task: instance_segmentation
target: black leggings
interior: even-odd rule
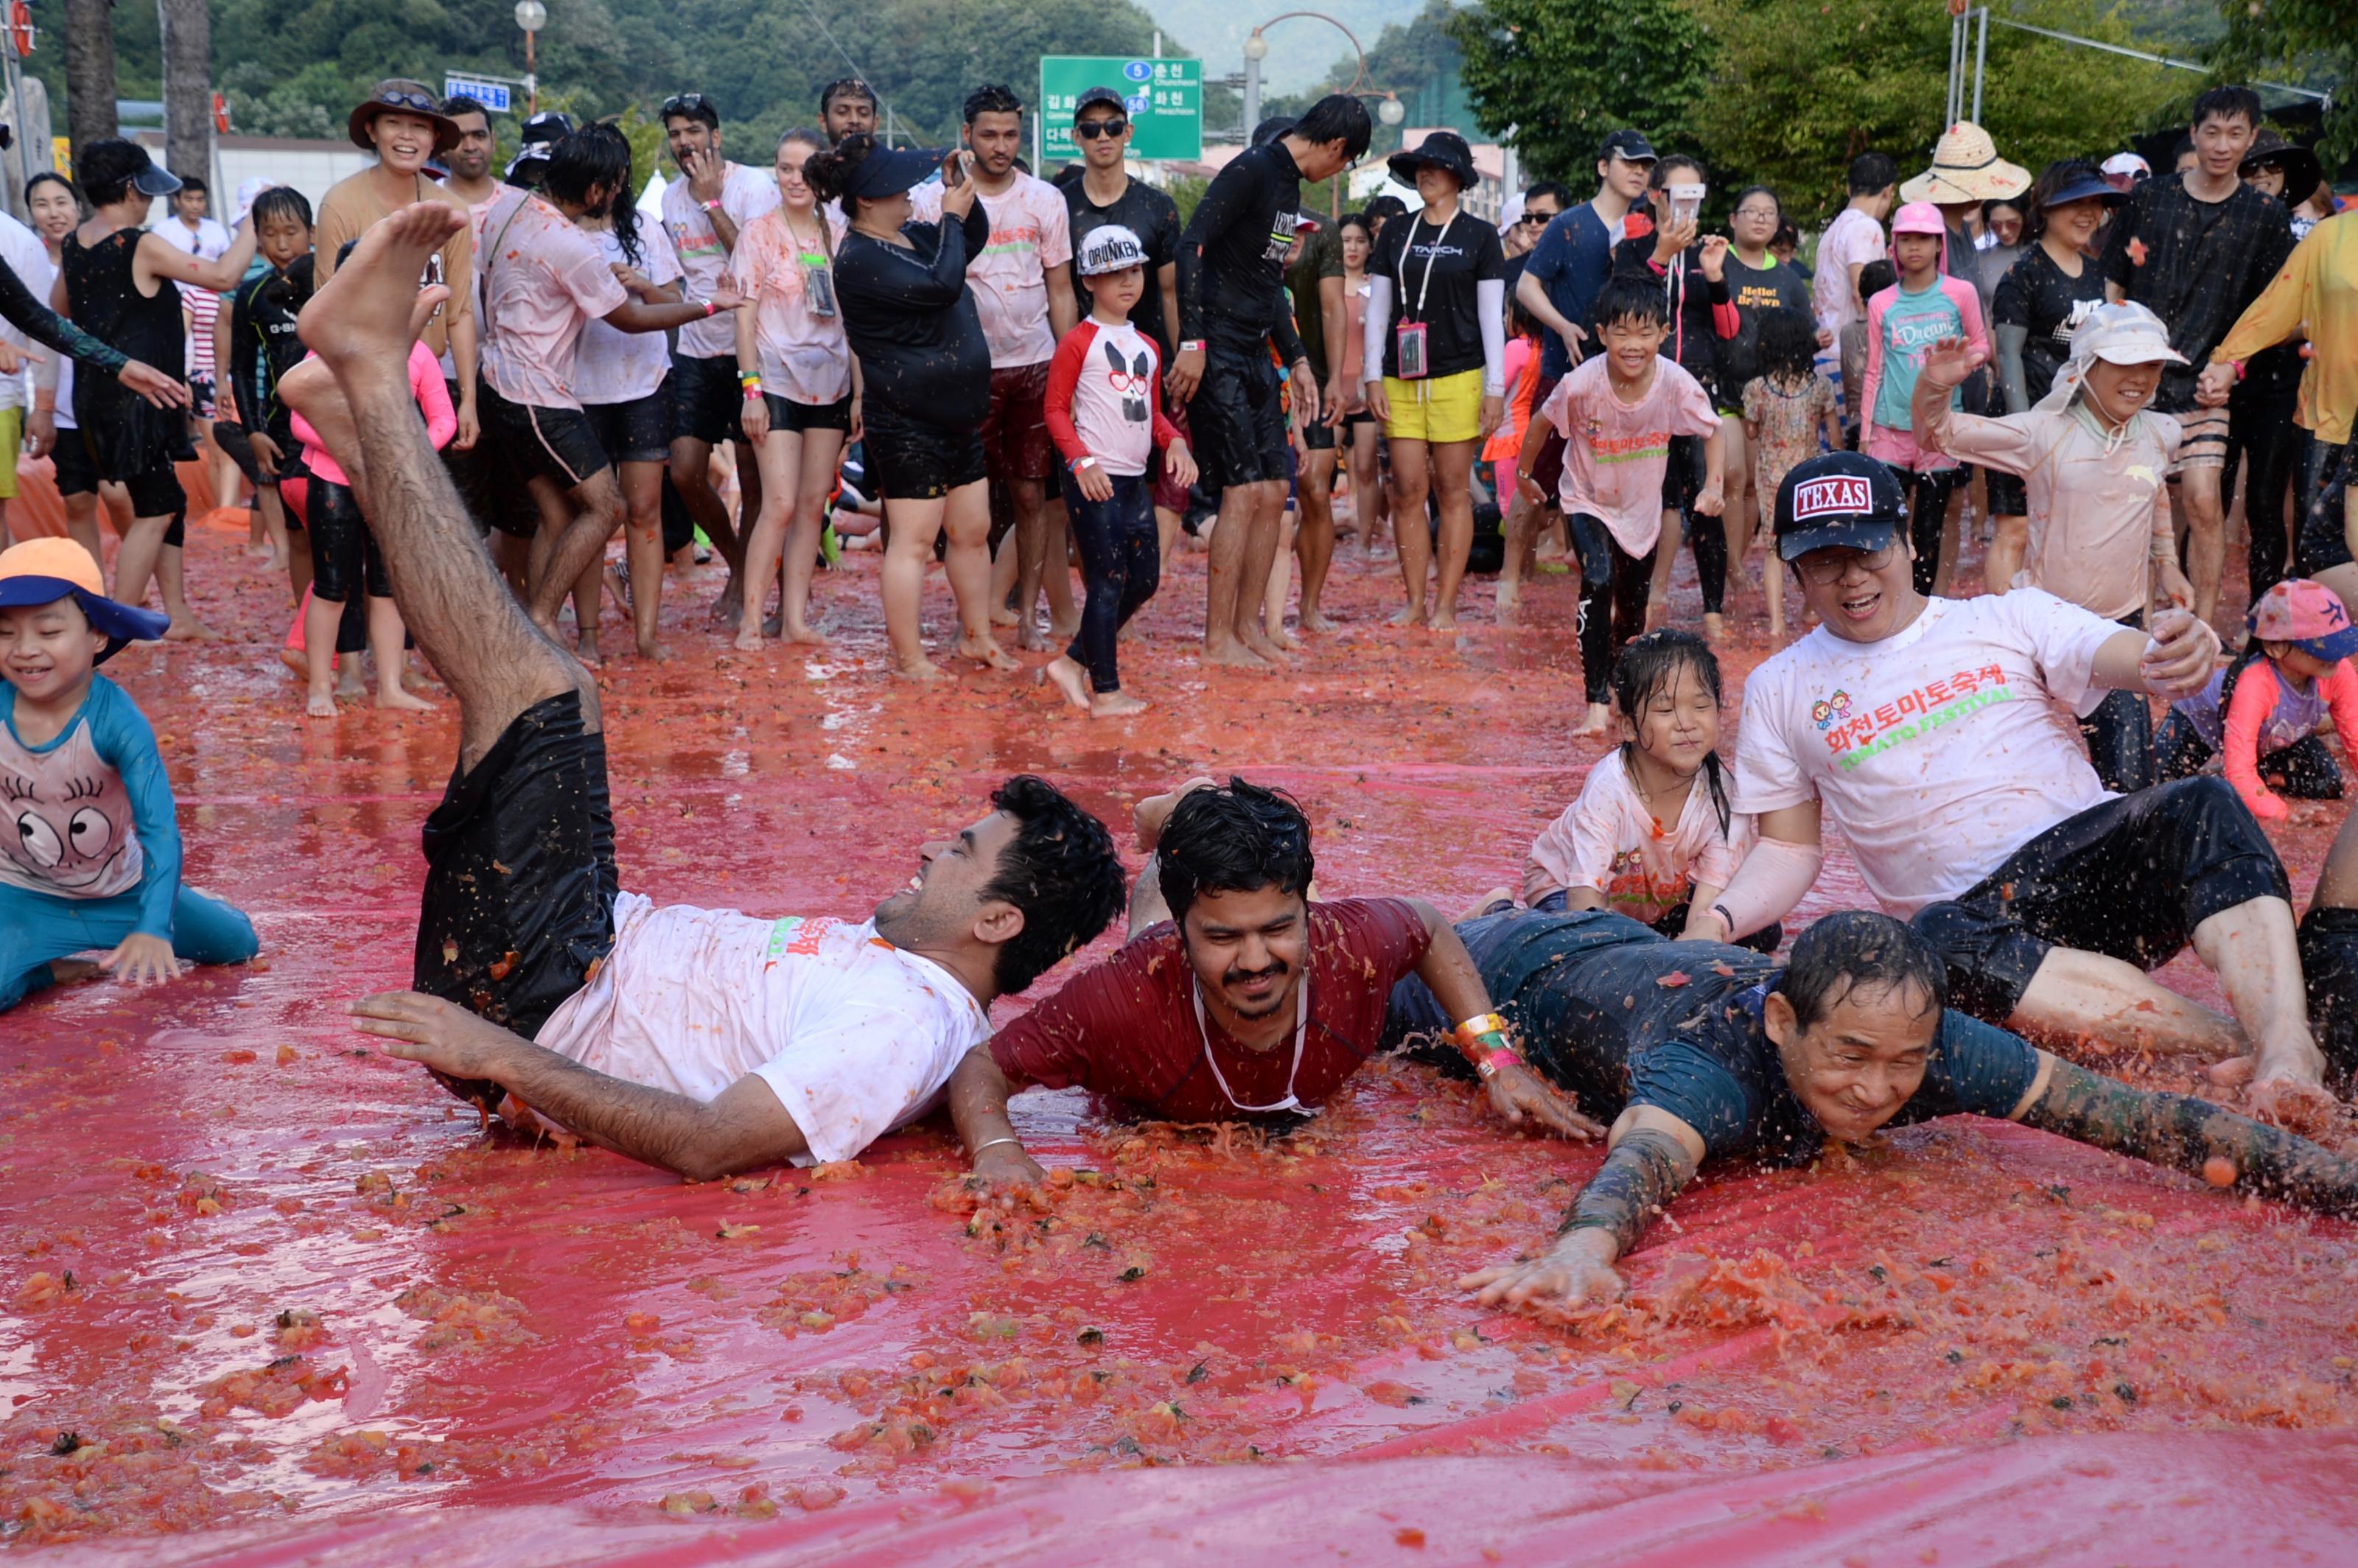
[[[1067,512],[1073,537],[1081,557],[1087,597],[1079,631],[1066,655],[1088,667],[1094,691],[1107,694],[1120,689],[1116,650],[1120,630],[1159,587],[1159,543],[1152,506],[1152,481],[1148,476],[1109,476],[1114,494],[1103,503],[1082,498],[1076,485],[1066,485]]]
[[[313,476],[309,480],[307,521],[313,556],[313,597],[326,602],[345,603],[364,590],[370,598],[391,599],[390,582],[379,550],[351,488]]]
[[[2308,800],[2339,800],[2343,789],[2339,766],[2319,736],[2310,735],[2257,759],[2257,770],[2265,782],[2285,797]],[[2192,776],[2202,771],[2214,754],[2214,748],[2183,715],[2174,710],[2166,715],[2154,739],[2154,770],[2158,783]]]
[[[1693,504],[1704,483],[1707,470],[1703,437],[1680,436],[1671,438],[1662,494],[1663,508],[1677,513],[1682,538],[1693,551],[1701,595],[1706,614],[1723,613],[1728,562],[1726,538],[1722,519],[1697,514]],[[1673,551],[1680,541],[1672,540]]]
[[[1660,542],[1642,558],[1629,556],[1599,518],[1581,513],[1569,518],[1569,530],[1581,571],[1576,630],[1587,702],[1595,705],[1608,701],[1611,667],[1621,647],[1641,630],[1649,599],[1650,574]]]
[[[1911,482],[1910,537],[1915,555],[1911,576],[1916,592],[1930,595],[1940,563],[1940,554],[1949,501],[1970,472],[1963,466],[1910,474],[1902,470],[1902,479]]]

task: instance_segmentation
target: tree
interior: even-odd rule
[[[1694,132],[1707,162],[1725,184],[1758,180],[1776,186],[1796,224],[1804,227],[1842,205],[1845,165],[1870,147],[1891,155],[1908,177],[1922,169],[1942,130],[1951,20],[1945,7],[1920,0],[1693,0],[1718,47],[1711,98],[1721,111],[1699,118]],[[2162,68],[2072,47],[2002,27],[1990,29],[1982,118],[2003,157],[2035,172],[2050,158],[2107,154],[2149,125],[2180,90]],[[2108,41],[2126,41],[2126,27],[2093,0],[2018,0],[2012,12],[2026,21]]]
[[[213,135],[211,29],[207,0],[157,0],[161,35],[163,89],[166,120],[166,167],[178,174],[210,179]]]
[[[2228,28],[2212,61],[2226,76],[2266,74],[2330,91],[2334,98],[2323,115],[2323,135],[2318,150],[2329,171],[2358,153],[2358,8],[2346,0],[2267,0],[2264,5],[2244,0],[2219,0]]]
[[[1713,42],[1692,10],[1678,0],[1484,0],[1450,18],[1450,29],[1464,52],[1464,82],[1483,130],[1516,145],[1524,167],[1537,177],[1578,177],[1594,168],[1597,144],[1612,128],[1642,128],[1660,145],[1689,142],[1710,84]],[[1722,104],[1714,113],[1753,115],[1757,106]]]
[[[112,0],[67,0],[64,6],[66,73],[70,138],[75,157],[88,143],[114,137],[119,129],[115,105],[118,93]]]

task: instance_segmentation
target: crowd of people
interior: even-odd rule
[[[1747,186],[1705,233],[1706,170],[1626,129],[1601,143],[1594,197],[1538,184],[1499,226],[1471,213],[1472,149],[1444,130],[1390,159],[1406,202],[1322,223],[1301,197],[1366,154],[1367,108],[1343,94],[1259,128],[1185,218],[1127,168],[1129,110],[1112,88],[1076,101],[1077,164],[1051,183],[1022,167],[1022,104],[997,85],[967,99],[960,148],[890,146],[863,82],[834,82],[763,169],[730,161],[712,100],[683,92],[659,110],[676,174],[649,221],[619,130],[540,115],[500,178],[482,107],[387,81],[349,122],[377,160],[311,206],[286,187],[245,190],[230,229],[133,142],[98,142],[27,192],[38,227],[0,268],[0,300],[33,389],[23,449],[53,458],[71,533],[0,552],[1,1009],[98,969],[142,981],[255,954],[245,916],[180,882],[179,833],[154,734],[100,664],[136,640],[206,634],[185,600],[183,460],[201,438],[254,485],[258,541],[290,575],[289,648],[323,716],[373,659],[379,704],[409,708],[406,642],[459,704],[459,765],[429,818],[413,989],[355,1003],[357,1024],[482,1108],[703,1180],[767,1162],[838,1161],[946,1101],[979,1182],[1019,1188],[1041,1178],[1006,1110],[1016,1085],[1081,1086],[1149,1116],[1193,1122],[1307,1115],[1387,1049],[1476,1078],[1503,1120],[1609,1148],[1548,1249],[1467,1280],[1488,1302],[1590,1298],[1707,1159],[1799,1160],[1893,1124],[1963,1111],[2010,1119],[2288,1203],[2358,1213],[2358,1163],[2313,1141],[2358,1066],[2358,829],[2344,828],[2305,914],[2262,822],[2342,788],[2322,730],[2358,723],[2351,421],[2358,398],[2358,217],[2321,216],[2315,158],[2261,135],[2257,97],[2222,87],[2195,103],[2182,168],[2066,159],[2031,177],[1969,124],[1950,127],[1920,176],[1866,153],[1805,276],[1779,192]],[[1455,924],[1422,898],[1317,898],[1311,824],[1294,801],[1243,780],[1192,779],[1137,808],[1144,871],[1127,877],[1108,827],[1043,778],[1013,777],[864,923],[656,905],[619,885],[596,663],[601,600],[615,596],[653,659],[665,574],[702,538],[730,564],[736,646],[823,639],[808,601],[852,490],[881,503],[881,612],[899,675],[937,679],[919,610],[936,557],[957,604],[957,658],[1004,670],[1036,648],[1041,679],[1096,718],[1137,712],[1119,652],[1183,529],[1209,526],[1205,662],[1270,668],[1323,628],[1342,480],[1363,536],[1390,521],[1409,625],[1455,625],[1481,507],[1497,511],[1502,620],[1551,536],[1578,571],[1582,731],[1621,737],[1505,887]],[[1733,762],[1722,760],[1724,608],[1759,546],[1779,647],[1747,679]],[[2200,1059],[2254,1114],[2136,1088],[2074,1064],[2133,1044]],[[1833,823],[1877,904],[1790,931]],[[2228,503],[2244,475],[2254,598],[2232,655],[2217,627]],[[988,1018],[1126,911],[1129,941],[996,1034]],[[1986,592],[1958,597],[1966,493],[1993,524]],[[2150,979],[2188,949],[2218,977],[2224,1015]],[[1681,545],[1702,582],[1703,633],[1664,625]],[[102,499],[120,539],[109,583],[96,523]],[[1811,630],[1785,642],[1787,572]]]

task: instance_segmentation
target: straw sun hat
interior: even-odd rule
[[[2030,174],[2021,167],[1999,158],[1991,137],[1982,127],[1968,121],[1952,124],[1937,142],[1931,168],[1901,186],[1898,194],[1903,202],[1927,201],[1938,204],[2006,199],[2021,195],[2032,184]]]

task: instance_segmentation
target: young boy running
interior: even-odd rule
[[[1723,449],[1713,400],[1693,375],[1659,352],[1668,334],[1667,305],[1659,285],[1617,276],[1605,285],[1595,298],[1594,316],[1603,352],[1579,364],[1559,383],[1526,429],[1520,462],[1521,492],[1533,506],[1546,500],[1533,475],[1552,430],[1565,440],[1559,494],[1581,565],[1579,642],[1588,708],[1577,734],[1598,734],[1609,728],[1608,683],[1614,656],[1644,623],[1652,560],[1661,531],[1660,492],[1673,436],[1704,437],[1706,475],[1693,509],[1714,518],[1722,512]]]
[[[153,733],[133,699],[94,668],[130,643],[161,637],[168,617],[107,599],[96,562],[70,538],[41,538],[0,551],[0,798],[7,820],[0,837],[0,1012],[38,989],[103,969],[130,983],[154,984],[178,974],[181,963],[243,963],[258,950],[251,923],[237,910],[183,886],[174,802]],[[108,948],[95,964],[69,961],[70,954]]]
[[[1177,484],[1193,483],[1195,466],[1184,438],[1164,414],[1160,398],[1162,356],[1158,345],[1130,319],[1145,287],[1148,255],[1139,236],[1124,226],[1108,223],[1088,232],[1077,261],[1091,305],[1091,314],[1064,338],[1050,366],[1045,396],[1046,426],[1071,474],[1067,507],[1083,563],[1087,596],[1078,637],[1044,673],[1073,704],[1098,719],[1142,711],[1147,702],[1120,691],[1117,657],[1119,631],[1158,588],[1160,562],[1149,468],[1156,448],[1164,449],[1166,470]]]

